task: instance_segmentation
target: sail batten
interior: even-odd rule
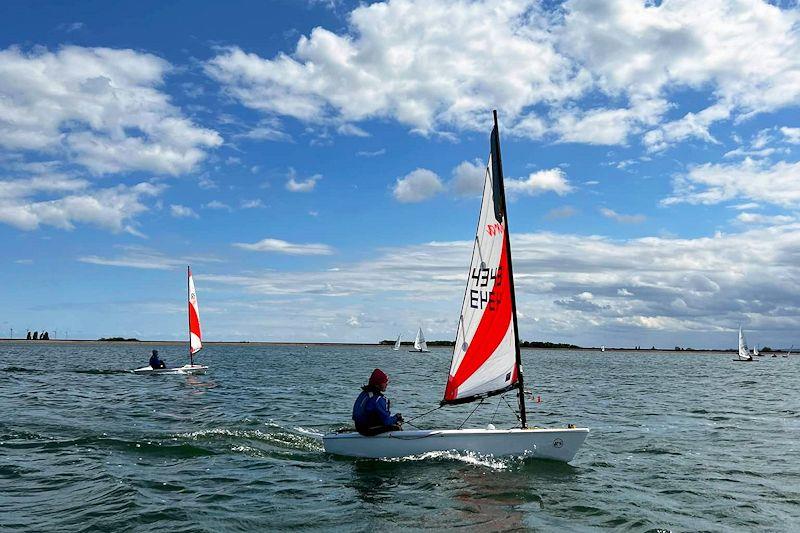
[[[510,248],[501,166],[499,159],[499,137],[496,124],[491,141],[491,151],[485,173],[482,202],[467,280],[467,285],[459,319],[452,361],[442,404],[462,403],[505,392],[519,386],[520,376]]]

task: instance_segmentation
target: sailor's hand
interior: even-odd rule
[[[402,414],[398,413],[397,415],[396,413],[396,421],[398,424],[402,424],[404,421]]]

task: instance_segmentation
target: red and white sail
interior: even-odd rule
[[[497,129],[492,132],[492,150],[486,170],[482,203],[464,300],[462,305],[455,345],[443,403],[460,403],[510,390],[518,384],[517,339],[515,328],[512,281],[510,274],[510,257],[501,170],[497,161]]]
[[[188,304],[190,353],[195,355],[202,347],[202,337],[199,316],[199,310],[193,278],[190,268],[188,270]]]

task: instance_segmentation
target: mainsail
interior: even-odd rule
[[[398,335],[398,336],[393,348],[394,351],[398,351],[400,347],[401,343],[401,335]]]
[[[197,301],[195,287],[190,267],[187,267],[188,277],[188,298],[189,336],[190,358],[202,348],[202,338],[200,326],[198,302]],[[194,364],[192,359],[191,363]]]
[[[428,351],[426,340],[425,340],[422,328],[420,327],[418,330],[417,335],[414,342],[414,348],[419,351]],[[399,343],[399,337],[398,340]]]
[[[738,348],[739,359],[750,359],[751,357],[748,352],[748,349],[745,337],[740,327],[739,329]]]
[[[442,404],[462,403],[505,392],[518,387],[522,392],[522,385],[510,245],[496,112],[491,137],[491,150],[486,170],[482,202],[465,293],[460,314],[452,361]],[[524,401],[520,393],[521,424],[525,427]]]

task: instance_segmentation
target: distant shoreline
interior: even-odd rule
[[[35,340],[0,338],[0,344],[65,344],[104,345],[116,345],[120,344],[129,345],[185,345],[188,341],[163,340],[109,341],[102,341],[94,339],[61,339]],[[297,342],[275,341],[205,341],[203,345],[210,346],[284,346],[288,347],[317,346],[346,347],[362,347],[389,348],[386,344],[377,343],[331,342]],[[666,348],[647,349],[623,348],[612,348],[606,347],[604,352],[635,352],[639,353],[662,352],[671,352],[683,354],[700,353],[736,353],[737,349],[684,349],[678,350]],[[555,348],[521,347],[522,350],[557,350],[586,351],[597,352],[601,351],[599,347]],[[773,354],[782,355],[787,350],[775,349],[764,357],[769,357]],[[451,346],[440,346],[445,349]]]

